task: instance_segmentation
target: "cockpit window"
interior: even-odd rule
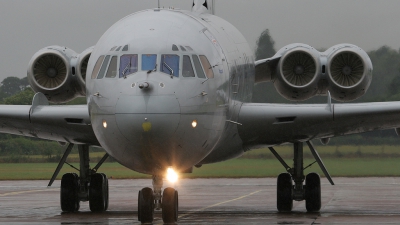
[[[174,55],[167,54],[163,55],[162,54],[161,63],[161,72],[162,72],[173,75],[176,77],[179,77],[179,61],[180,59],[178,55]]]
[[[102,79],[104,77],[107,67],[109,63],[110,57],[108,54],[105,58],[100,70],[99,75],[98,73],[97,79]]]
[[[203,68],[206,74],[207,78],[212,79],[210,78],[214,78],[214,74],[211,66],[206,56],[202,55],[200,55],[200,59],[203,66]]]
[[[136,54],[130,54],[126,55],[122,55],[120,58],[119,78],[126,76],[130,74],[135,73],[138,71],[138,55]]]
[[[107,71],[106,78],[115,78],[117,74],[117,56],[112,56],[109,66]]]
[[[157,56],[156,54],[143,54],[142,57],[142,70],[148,70],[146,71],[153,70],[156,68],[156,64]]]
[[[95,79],[99,71],[105,56],[103,55],[99,57],[92,72],[91,78],[94,79]]]
[[[192,64],[189,56],[188,55],[184,55],[183,57],[183,61],[182,76],[185,77],[195,77],[195,76]]]
[[[195,67],[198,78],[203,78],[205,79],[206,77],[201,65],[200,61],[197,55],[192,55],[193,60]]]

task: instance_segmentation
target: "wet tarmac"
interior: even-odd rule
[[[178,184],[170,185],[166,182],[164,186],[174,186],[179,192],[180,214],[178,224],[219,224],[255,224],[380,224],[400,224],[400,178],[334,178],[336,185],[332,187],[326,179],[322,178],[322,208],[320,213],[306,213],[304,202],[295,202],[293,213],[278,213],[276,209],[276,178],[250,179],[245,179],[192,179],[180,180]],[[151,186],[151,180],[110,180],[110,200],[109,211],[102,213],[91,213],[87,202],[82,202],[80,212],[76,213],[60,213],[59,193],[60,181],[56,181],[50,189],[46,187],[48,181],[0,181],[0,224],[126,224],[140,224],[137,220],[137,196],[140,189],[146,186]],[[161,213],[156,211],[154,225],[162,224]]]

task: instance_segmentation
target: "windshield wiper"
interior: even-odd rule
[[[172,68],[165,62],[162,64],[169,70],[171,77],[172,78],[174,74],[174,72]]]
[[[131,66],[131,62],[130,60],[128,65],[127,63],[127,65],[124,69],[122,73],[122,74],[124,77],[125,80],[126,78],[126,71],[127,73],[129,67],[129,70]]]

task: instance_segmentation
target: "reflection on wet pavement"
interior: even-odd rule
[[[290,213],[277,213],[276,206],[276,178],[250,179],[193,179],[183,180],[172,186],[179,191],[180,207],[179,225],[186,224],[236,224],[361,224],[399,224],[400,218],[400,178],[335,178],[336,186],[331,186],[326,180],[322,180],[322,208],[320,213],[307,213],[303,202],[294,202],[294,211]],[[61,213],[59,199],[59,192],[60,182],[56,181],[52,188],[46,188],[47,181],[0,181],[0,224],[108,224],[141,224],[137,220],[137,193],[142,187],[151,186],[151,180],[110,180],[110,202],[109,211],[102,213],[91,213],[87,202],[82,202],[80,212],[74,213]],[[156,212],[153,224],[162,225],[161,212]]]

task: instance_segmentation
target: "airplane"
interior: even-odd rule
[[[286,171],[277,177],[277,208],[280,213],[292,211],[293,201],[304,201],[308,212],[318,212],[321,207],[321,182],[318,173],[304,174],[303,157],[303,145],[307,144],[319,166],[332,185],[333,181],[311,140],[319,139],[326,145],[332,137],[385,129],[395,129],[399,134],[400,120],[400,102],[362,103],[346,103],[360,97],[366,92],[371,82],[373,66],[365,51],[353,44],[338,44],[321,53],[309,45],[298,43],[290,44],[280,49],[273,57],[255,61],[252,50],[242,34],[232,25],[223,19],[213,15],[214,2],[210,0],[194,0],[192,11],[160,7],[134,13],[117,22],[107,30],[95,45],[78,54],[67,47],[51,46],[39,50],[29,62],[27,74],[31,87],[36,93],[30,106],[0,106],[0,132],[56,141],[66,145],[66,149],[49,183],[50,187],[64,164],[74,145],[78,146],[80,162],[79,174],[71,173],[64,174],[61,179],[60,202],[62,212],[77,212],[81,202],[89,202],[90,211],[102,212],[107,210],[109,201],[108,178],[105,174],[96,172],[110,155],[126,168],[142,173],[152,175],[152,188],[144,187],[138,194],[138,220],[144,223],[153,222],[155,210],[161,210],[164,223],[172,223],[178,220],[178,191],[170,187],[163,189],[164,178],[169,177],[176,179],[176,173],[190,173],[195,167],[239,157],[246,151],[259,148],[268,148],[284,166]],[[291,104],[251,103],[254,84],[261,82],[273,82],[276,89],[282,96],[295,102]],[[274,147],[286,144],[293,144],[293,167],[288,166]],[[101,147],[107,152],[94,168],[90,168],[89,146]],[[327,104],[300,104],[300,102],[318,95],[326,96]],[[79,96],[86,97],[87,105],[59,105]],[[332,99],[344,103],[332,103]]]

